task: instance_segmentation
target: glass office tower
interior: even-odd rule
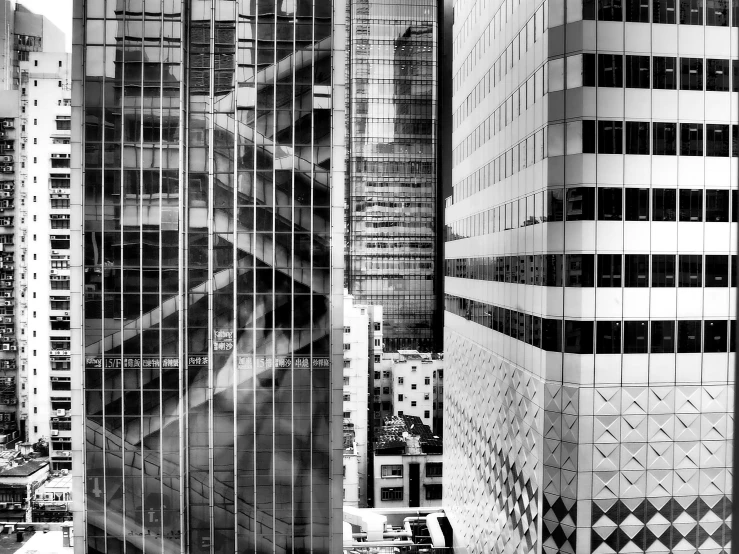
[[[77,0],[75,8],[77,74],[74,103],[76,161],[73,170],[84,186],[75,212],[85,221],[79,237],[85,255],[77,261],[84,313],[79,329],[83,374],[73,385],[84,404],[85,451],[74,453],[84,465],[84,479],[74,489],[84,496],[84,512],[76,513],[77,552],[136,553],[331,552],[341,505],[340,463],[332,464],[331,425],[337,425],[341,455],[341,375],[332,377],[332,355],[341,356],[341,320],[343,277],[340,264],[332,264],[331,244],[342,241],[343,167],[331,175],[333,144],[343,145],[343,109],[332,116],[332,94],[343,78],[343,68],[332,67],[332,35],[334,2],[241,0]]]
[[[385,350],[412,349],[432,351],[441,337],[435,335],[437,286],[436,272],[437,124],[437,63],[438,29],[436,0],[403,0],[391,3],[369,0],[351,0],[350,97],[350,164],[347,197],[347,287],[360,302],[383,306]]]

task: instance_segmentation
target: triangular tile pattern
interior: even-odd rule
[[[594,500],[592,504],[592,522],[590,552],[608,553],[655,552],[729,552],[731,539],[731,498],[726,496],[696,497],[682,497],[678,498],[672,497],[642,499],[636,502],[628,502],[621,500]]]
[[[470,553],[497,554],[541,552],[541,540],[538,534],[541,521],[539,502],[542,470],[544,413],[541,407],[544,385],[541,380],[501,359],[491,352],[469,342],[449,331],[445,338],[447,366],[445,384],[445,464],[444,505],[457,532],[467,545]]]

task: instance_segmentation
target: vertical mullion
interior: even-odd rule
[[[162,230],[163,226],[163,174],[160,168],[159,177],[159,184],[158,259],[157,267],[158,271],[158,285],[159,329],[158,366],[161,375],[163,368],[163,330],[164,318],[162,286],[164,273],[162,252],[163,236]],[[165,423],[163,405],[162,378],[159,382],[159,405],[158,412],[160,437],[159,460],[159,505],[155,511],[159,518],[159,533],[162,538],[160,544],[160,554],[165,554],[164,521],[165,516],[163,502],[165,497],[164,482],[164,472],[163,435]],[[163,0],[159,0],[159,23],[162,30],[158,46],[160,54],[159,67],[159,144],[161,150],[163,145],[164,101],[163,87],[164,83],[164,67],[163,63],[164,43],[164,7]],[[169,159],[169,149],[167,149],[167,156]],[[171,115],[168,109],[167,116]],[[164,158],[161,154],[160,160]]]
[[[232,297],[232,317],[233,349],[231,355],[232,388],[233,402],[232,410],[233,416],[233,464],[234,494],[233,505],[234,515],[233,519],[234,531],[234,553],[238,554],[238,516],[239,498],[238,463],[239,428],[238,393],[238,297],[239,266],[238,261],[238,141],[239,134],[238,127],[239,123],[238,112],[238,57],[239,35],[239,4],[235,1],[232,15],[234,19],[234,68],[233,111],[232,115],[234,128],[233,155],[233,181],[232,185],[233,193],[232,216],[232,268],[233,274]]]
[[[270,293],[272,316],[272,324],[270,344],[271,398],[272,452],[272,551],[277,553],[277,516],[278,504],[276,462],[276,434],[277,430],[276,419],[276,388],[275,384],[276,378],[275,360],[276,352],[276,327],[275,314],[277,309],[275,292],[276,284],[276,254],[277,242],[276,227],[277,223],[276,210],[276,170],[275,166],[277,143],[277,115],[278,59],[277,55],[278,49],[277,31],[278,21],[277,16],[278,8],[277,3],[281,0],[274,0],[272,44],[273,51],[272,90],[272,147],[273,151],[271,176],[272,182],[272,226],[271,230],[272,246],[271,260],[269,262],[271,266],[271,288]]]
[[[214,461],[214,435],[213,392],[214,385],[213,342],[214,328],[213,324],[214,310],[214,274],[213,254],[214,246],[214,110],[215,74],[215,40],[216,0],[210,1],[209,52],[209,90],[207,106],[209,120],[207,129],[209,142],[207,150],[208,162],[208,204],[207,208],[208,242],[208,262],[206,286],[208,316],[207,320],[208,378],[207,404],[208,422],[208,454],[209,464],[208,473],[209,515],[210,537],[208,548],[210,553],[214,554]]]

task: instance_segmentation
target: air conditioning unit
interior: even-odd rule
[[[65,416],[66,414],[66,410],[64,409],[57,409],[56,411],[56,415],[59,416]]]
[[[51,275],[55,275],[57,274],[57,270],[53,269],[51,269],[50,272]]]
[[[17,346],[15,345],[11,345],[11,351],[17,351]]]
[[[4,306],[12,306],[13,304],[13,302],[11,301],[4,301]]]
[[[59,432],[57,429],[52,429],[51,432],[51,436],[58,436]]]
[[[59,251],[57,250],[52,250],[52,254],[54,255],[59,254]]]
[[[23,509],[22,504],[21,504],[15,503],[17,504],[13,504],[13,509],[18,510],[19,510]]]
[[[8,344],[3,344],[2,346],[2,350],[5,351],[10,351],[10,345]]]
[[[2,125],[4,129],[11,126],[11,121],[7,120],[4,120]]]
[[[69,457],[71,457],[72,454],[71,451],[63,451],[62,454],[62,456]]]
[[[7,509],[8,503],[4,502],[0,502],[0,509],[4,510]]]
[[[65,311],[64,314],[65,316],[69,316],[69,312],[67,311]]]

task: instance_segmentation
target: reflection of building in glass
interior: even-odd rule
[[[331,208],[342,208],[343,190],[332,191],[330,168],[333,143],[343,145],[343,136],[332,136],[332,5],[327,2],[236,2],[224,0],[78,2],[76,26],[85,41],[74,53],[81,70],[73,136],[84,157],[73,164],[73,174],[84,183],[83,256],[72,263],[83,268],[84,318],[81,323],[84,357],[76,361],[85,371],[72,392],[84,405],[85,449],[72,452],[84,466],[84,512],[77,512],[78,552],[271,552],[329,552],[337,527],[332,512],[340,513],[339,447],[331,449],[329,424],[341,424],[340,373],[332,375],[333,360],[341,361],[342,272],[331,273],[330,244],[341,237],[341,221],[331,219]],[[343,132],[342,111],[337,111],[333,127]],[[333,74],[335,87],[344,76]]]
[[[593,553],[636,552],[725,552],[731,540],[733,401],[736,326],[737,132],[736,93],[729,90],[728,65],[737,63],[731,36],[739,23],[726,2],[657,2],[569,2],[495,3],[476,0],[454,2],[453,193],[446,201],[445,288],[445,454],[456,463],[445,467],[444,508],[460,541],[471,552]]]
[[[436,313],[435,305],[438,292],[435,278],[436,252],[437,120],[437,0],[403,1],[390,4],[368,0],[351,2],[352,38],[350,48],[350,173],[347,204],[347,281],[349,290],[360,302],[383,306],[385,351],[407,348],[432,351],[439,339],[434,332]]]

